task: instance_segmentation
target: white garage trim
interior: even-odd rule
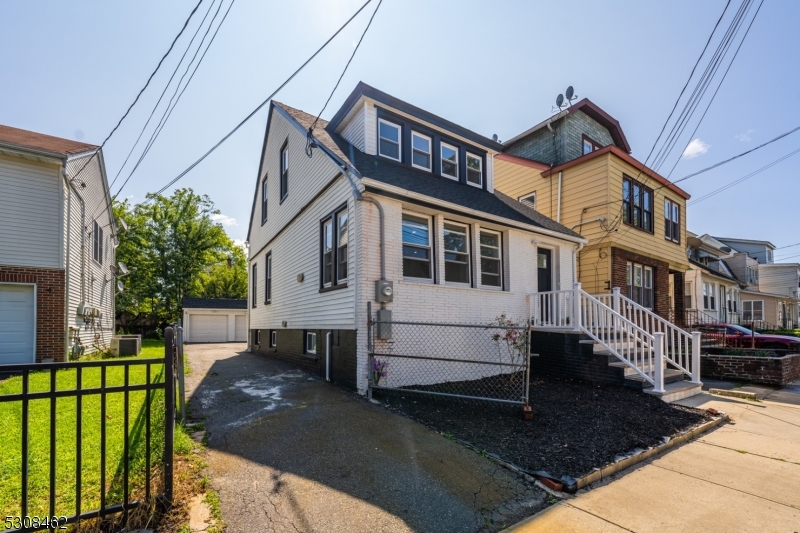
[[[234,316],[235,323],[235,327],[234,340],[237,342],[247,342],[247,319],[246,314],[238,314]]]
[[[184,338],[186,342],[246,342],[247,338],[246,321],[246,309],[224,309],[202,308],[183,308],[183,316]],[[198,330],[198,320],[207,322],[208,318],[198,318],[202,317],[217,317],[219,321],[225,323],[216,325],[220,330],[217,335],[211,337],[205,334],[206,332]],[[245,331],[237,331],[237,322],[240,330],[242,326],[244,320]],[[207,330],[207,325],[200,326]]]
[[[30,361],[19,364],[36,363],[37,341],[37,319],[38,315],[37,302],[37,296],[38,292],[36,283],[20,283],[10,282],[8,283],[4,282],[0,284],[0,290],[5,286],[13,286],[22,287],[26,286],[32,288],[33,312],[32,337],[32,342],[31,357]],[[0,358],[0,365],[5,363]]]

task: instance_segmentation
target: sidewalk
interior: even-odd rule
[[[762,400],[757,402],[704,394],[676,403],[701,408],[712,408],[728,413],[732,421],[703,435],[695,440],[657,457],[556,505],[507,530],[516,533],[553,532],[565,533],[578,532],[719,532],[800,533],[800,382],[777,391],[761,387],[742,387],[747,391],[756,392]]]

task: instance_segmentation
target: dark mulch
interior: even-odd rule
[[[466,400],[460,400],[409,392],[375,391],[374,396],[391,409],[417,420],[441,432],[470,443],[476,447],[530,471],[546,471],[555,477],[566,475],[577,478],[614,461],[615,457],[638,448],[648,448],[662,443],[665,436],[671,437],[712,418],[704,411],[668,404],[653,396],[620,386],[594,384],[583,381],[541,376],[532,380],[530,390],[533,421],[523,421],[521,406]]]

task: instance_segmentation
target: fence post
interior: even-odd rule
[[[655,340],[654,347],[654,359],[653,363],[654,367],[654,392],[659,393],[664,393],[664,347],[665,333],[661,332],[655,332],[653,335]]]
[[[615,312],[620,313],[620,288],[615,286],[612,290],[612,307]]]
[[[576,281],[573,285],[573,325],[574,331],[579,332],[581,331],[581,283]]]
[[[171,508],[173,501],[173,463],[175,416],[175,331],[171,326],[164,329],[165,345],[164,369],[165,381],[165,388],[164,455],[163,459],[164,465],[164,499],[166,508]]]
[[[368,399],[372,399],[372,383],[373,375],[372,377],[373,353],[373,324],[371,312],[371,302],[367,302],[367,340],[368,356],[367,361],[368,365],[367,372],[367,395]]]
[[[701,362],[701,340],[702,332],[694,331],[691,333],[692,337],[692,358],[691,379],[691,383],[700,384]]]
[[[184,348],[184,333],[179,319],[176,334],[177,339],[176,343],[178,359],[177,361],[178,389],[179,404],[180,410],[180,419],[181,423],[185,423],[185,417],[186,413],[185,406],[185,399]]]

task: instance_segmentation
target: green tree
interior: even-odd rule
[[[116,257],[128,266],[131,274],[122,280],[126,287],[117,299],[117,310],[133,323],[155,319],[162,325],[180,318],[180,301],[197,289],[205,296],[207,289],[222,292],[227,275],[232,277],[228,282],[229,294],[246,294],[246,261],[240,248],[245,287],[243,293],[237,284],[239,280],[233,273],[218,272],[231,256],[238,265],[236,247],[220,224],[214,222],[211,217],[219,213],[208,196],[196,194],[191,188],[175,190],[172,196],[149,194],[146,202],[131,206],[128,201],[114,203],[115,215],[128,223],[129,230],[121,233]]]
[[[233,245],[229,255],[224,261],[216,263],[198,275],[191,289],[191,296],[209,298],[222,298],[243,299],[247,298],[248,279],[247,272],[247,260],[243,248]]]

